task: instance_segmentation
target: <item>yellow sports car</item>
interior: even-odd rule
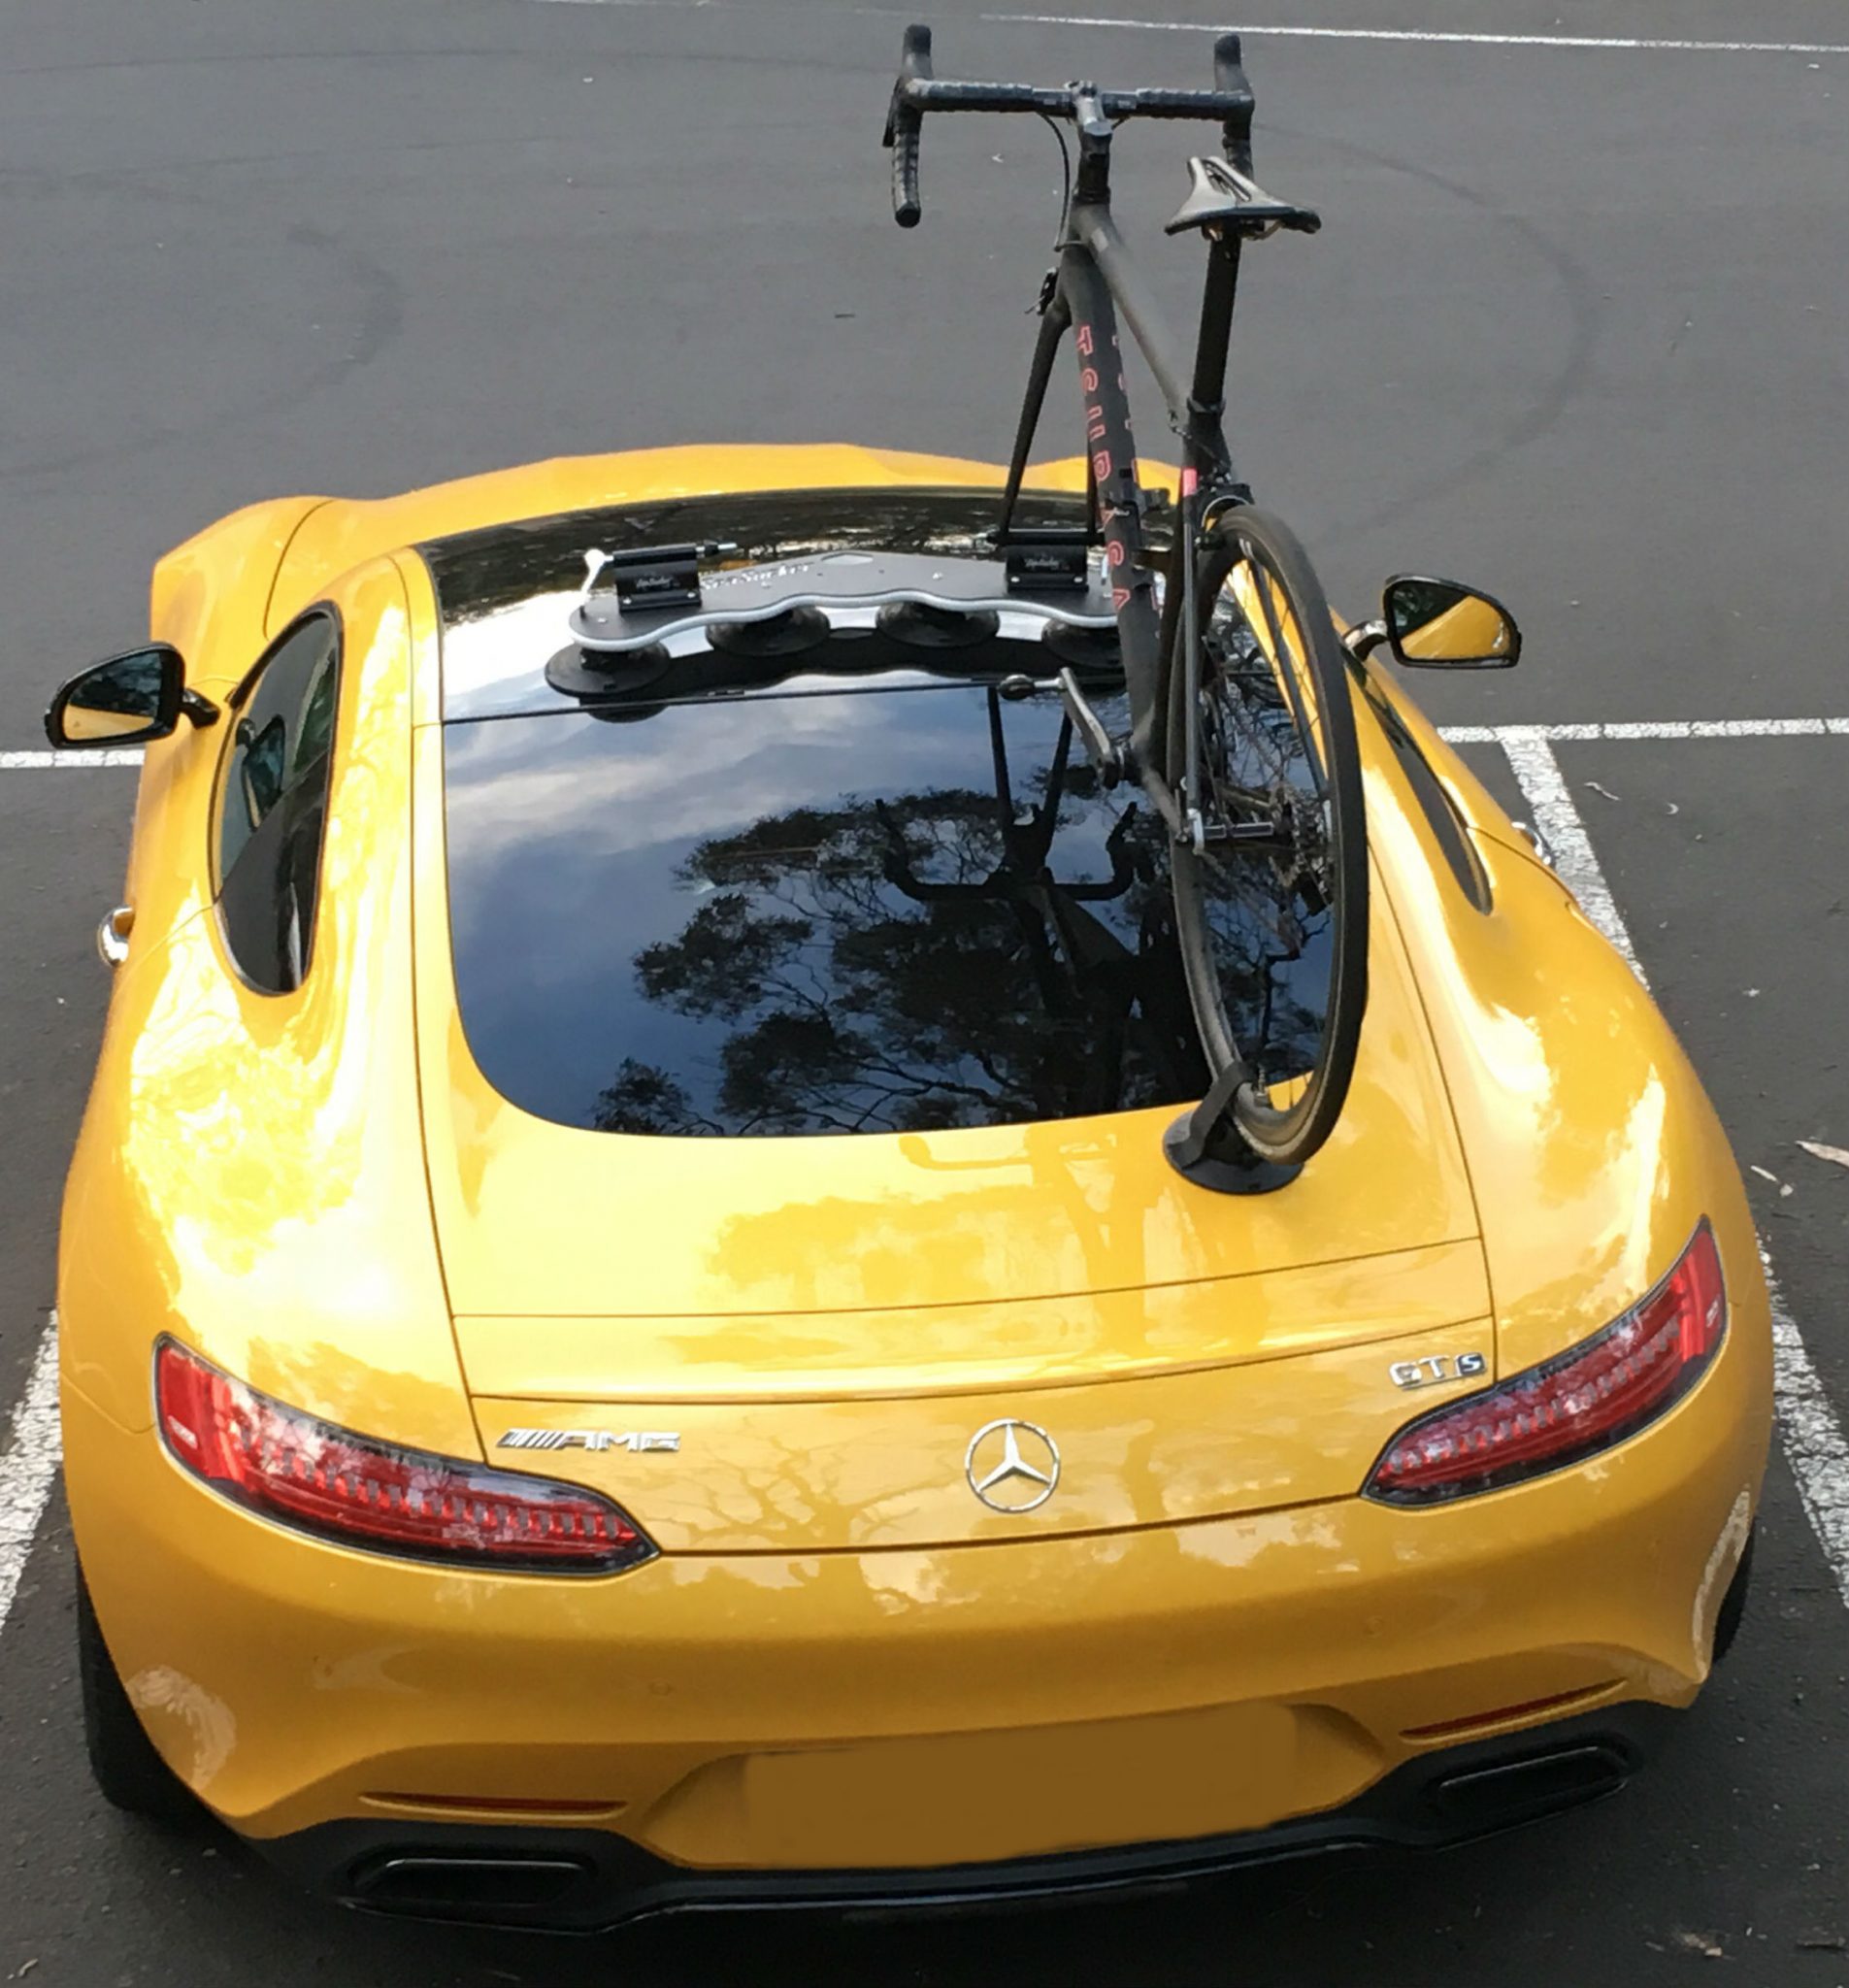
[[[1354,636],[1347,659],[1365,774],[1370,898],[1366,1017],[1340,1121],[1309,1163],[1224,1192],[1174,1165],[1163,1134],[1200,1088],[1145,812],[1072,750],[1062,671],[1108,693],[1108,619],[1007,576],[983,548],[1000,469],[851,447],[680,449],[549,463],[373,503],[294,499],[237,513],[160,562],[149,646],[74,678],[48,719],[62,746],[147,745],[123,901],[100,929],[115,992],[64,1206],[57,1298],[87,1741],[101,1789],[121,1806],[170,1817],[197,1802],[334,1898],[378,1909],[580,1928],[677,1905],[931,1899],[1110,1885],[1369,1840],[1439,1844],[1615,1788],[1698,1693],[1739,1618],[1771,1414],[1768,1306],[1740,1180],[1709,1103],[1651,1000],[1548,868]],[[1424,580],[1398,596],[1410,661],[1440,659],[1450,632],[1511,661],[1513,624]],[[1085,524],[1085,463],[1032,473],[1037,516]],[[663,639],[618,649],[580,640],[599,617],[647,609]]]

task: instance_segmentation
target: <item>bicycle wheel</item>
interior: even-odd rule
[[[1178,653],[1172,675],[1168,732],[1168,779],[1184,807],[1199,810],[1202,840],[1174,839],[1171,866],[1181,959],[1204,1051],[1216,1079],[1236,1065],[1249,1073],[1234,1094],[1230,1116],[1245,1143],[1262,1158],[1286,1167],[1303,1163],[1329,1139],[1348,1092],[1366,1002],[1369,913],[1366,825],[1359,748],[1342,654],[1320,583],[1295,536],[1268,514],[1239,507],[1205,533],[1197,556],[1197,601],[1203,635],[1196,773],[1188,764],[1187,687]]]

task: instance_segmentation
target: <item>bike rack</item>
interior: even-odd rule
[[[959,613],[1017,614],[1072,628],[1115,633],[1116,619],[1108,580],[1088,566],[1078,575],[1067,561],[1048,558],[1040,574],[1026,569],[1026,562],[843,549],[745,568],[704,570],[688,584],[700,547],[675,547],[652,554],[665,601],[649,601],[623,584],[628,569],[616,567],[617,587],[608,592],[600,584],[613,564],[607,554],[586,555],[595,563],[587,596],[569,617],[572,636],[584,650],[613,654],[641,650],[714,625],[757,623],[805,608],[839,617],[872,614],[884,606],[914,605]]]

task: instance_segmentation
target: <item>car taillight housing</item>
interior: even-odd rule
[[[226,1497],[280,1524],[356,1549],[499,1572],[609,1575],[654,1557],[656,1547],[619,1507],[587,1490],[459,1460],[389,1446],[286,1407],[235,1379],[170,1339],[155,1347],[155,1416],[167,1451],[182,1468]]]
[[[1428,1504],[1492,1490],[1572,1465],[1623,1441],[1664,1413],[1692,1387],[1714,1357],[1727,1330],[1727,1299],[1717,1246],[1705,1217],[1668,1275],[1620,1319],[1564,1354],[1412,1422],[1393,1439],[1364,1486],[1365,1496],[1399,1505]]]

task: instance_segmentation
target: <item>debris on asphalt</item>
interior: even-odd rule
[[[1584,786],[1591,790],[1599,793],[1606,799],[1616,802],[1622,799],[1596,780],[1588,780],[1583,782]]]
[[[1800,1140],[1795,1143],[1803,1150],[1815,1157],[1849,1169],[1849,1150],[1822,1143]]]
[[[1724,1949],[1714,1935],[1692,1932],[1680,1932],[1675,1937],[1674,1944],[1685,1951],[1700,1954],[1708,1958],[1725,1958]]]
[[[1800,1951],[1842,1952],[1849,1951],[1849,1936],[1817,1931],[1813,1931],[1800,1936],[1795,1942],[1796,1948]]]
[[[1750,1164],[1750,1171],[1761,1177],[1775,1185],[1780,1184],[1776,1176],[1767,1170],[1756,1164]]]

